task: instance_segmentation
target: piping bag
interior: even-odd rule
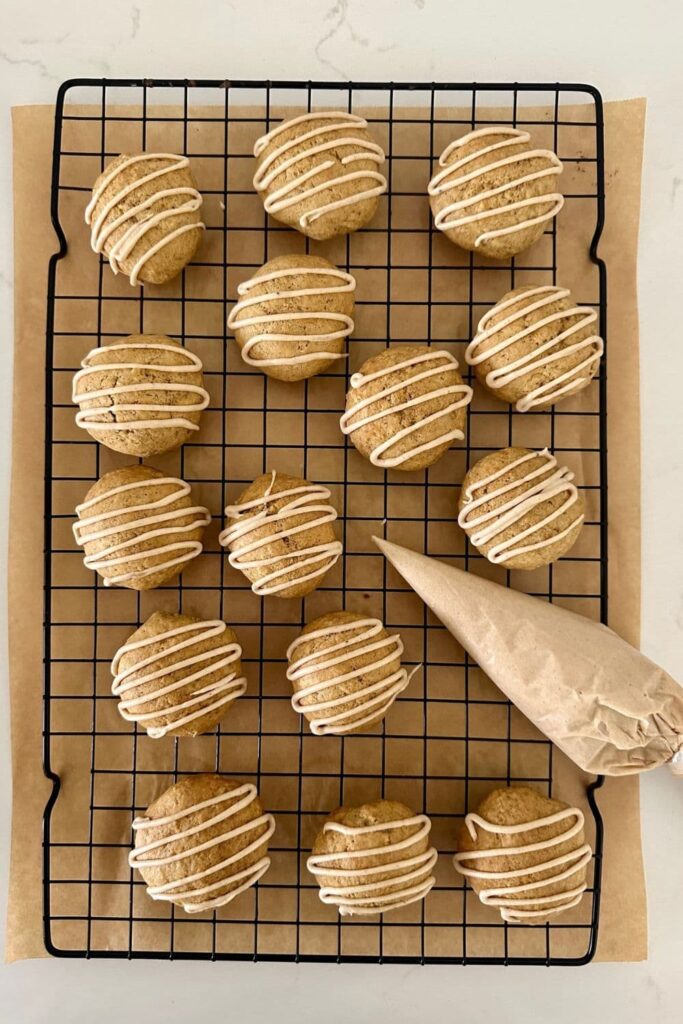
[[[392,565],[498,687],[524,715],[582,769],[593,774],[622,775],[653,769],[667,762],[674,773],[683,776],[683,689],[669,674],[605,626],[557,606],[481,578],[440,561],[375,537],[375,542]]]

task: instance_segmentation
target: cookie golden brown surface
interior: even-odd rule
[[[131,465],[107,473],[92,486],[76,510],[77,520],[73,526],[75,540],[85,551],[84,564],[102,576],[106,586],[116,585],[136,590],[153,589],[177,575],[202,549],[202,533],[211,518],[207,509],[194,503],[190,486],[179,478],[169,477],[149,466]]]
[[[437,851],[429,845],[430,819],[425,815],[416,815],[405,804],[387,799],[353,808],[341,807],[331,815],[316,838],[307,866],[320,885],[320,898],[323,903],[337,906],[341,915],[371,915],[384,913],[423,899],[435,883],[433,869],[437,860]]]
[[[138,283],[163,284],[177,275],[192,258],[200,242],[204,226],[200,218],[202,198],[198,191],[186,156],[163,153],[141,153],[136,155],[120,154],[108,165],[95,181],[92,197],[85,211],[85,219],[91,230],[91,246],[96,253],[102,253],[109,262],[113,273],[122,272],[129,277],[132,286]]]
[[[564,200],[558,189],[557,176],[562,172],[562,164],[553,151],[534,147],[529,132],[515,128],[490,126],[466,134],[446,147],[439,160],[439,168],[430,181],[428,189],[435,226],[453,242],[465,249],[477,251],[490,258],[508,258],[525,250],[539,238],[563,206]]]
[[[461,380],[456,359],[449,351],[416,344],[391,347],[369,359],[352,375],[344,413],[340,422],[342,432],[348,435],[359,452],[376,466],[407,471],[423,469],[435,463],[448,450],[453,440],[463,440],[467,406],[472,399],[472,389]]]
[[[574,305],[568,289],[552,285],[519,287],[507,293],[479,322],[476,335],[468,346],[465,357],[480,381],[495,397],[514,405],[518,412],[547,408],[564,398],[576,394],[588,386],[597,372],[604,347],[603,340],[596,334],[597,314],[593,308]]]
[[[219,537],[220,544],[230,549],[229,562],[252,582],[252,589],[258,596],[300,597],[313,591],[341,556],[342,545],[336,538],[333,526],[338,514],[329,501],[331,493],[326,487],[274,471],[259,477],[242,492],[235,503],[225,509],[227,525]]]
[[[228,316],[228,328],[232,330],[245,362],[280,380],[295,381],[312,377],[343,359],[345,340],[353,331],[354,294],[356,283],[352,275],[338,269],[323,257],[299,254],[276,257],[264,265],[253,276],[238,286],[239,300]]]
[[[113,450],[142,457],[166,452],[181,445],[198,430],[201,411],[208,405],[209,395],[203,385],[203,367],[200,358],[165,335],[130,335],[112,344],[92,349],[81,362],[81,369],[74,375],[72,399],[79,407],[75,422],[98,441]]]
[[[212,774],[198,774],[184,778],[168,789],[150,805],[144,815],[133,820],[135,847],[129,857],[130,866],[139,871],[147,885],[147,892],[152,899],[173,902],[188,913],[197,913],[224,905],[257,882],[269,868],[268,842],[275,829],[273,816],[264,812],[255,787]]]
[[[194,736],[210,731],[223,716],[231,703],[245,692],[247,684],[242,672],[241,661],[242,649],[233,630],[220,620],[204,621],[184,615],[157,611],[119,648],[112,662],[112,691],[119,699],[119,712],[126,721],[137,723],[154,739],[167,735]]]
[[[371,727],[382,719],[398,695],[407,687],[410,677],[401,664],[403,645],[399,634],[389,635],[380,620],[344,610],[324,615],[307,624],[300,636],[288,647],[287,656],[289,664],[287,675],[294,689],[293,709],[306,716],[315,735],[342,735]]]
[[[384,161],[384,151],[371,137],[366,120],[352,113],[334,111],[307,113],[284,121],[257,140],[253,151],[259,165],[252,183],[263,196],[265,209],[276,219],[315,239],[321,240],[352,232],[366,224],[375,215],[379,196],[388,189],[386,179],[379,169]]]
[[[587,886],[586,875],[592,852],[585,840],[583,813],[559,800],[549,799],[530,786],[514,786],[495,790],[482,801],[475,813],[468,814],[458,833],[454,862],[457,870],[466,877],[484,905],[498,908],[504,921],[513,923],[542,924],[579,903]]]
[[[512,447],[493,452],[479,460],[468,472],[462,484],[459,508],[458,523],[467,534],[472,544],[494,564],[503,564],[506,568],[530,570],[553,562],[568,552],[576,541],[583,525],[585,512],[584,498],[573,482],[574,474],[545,449],[541,451]]]

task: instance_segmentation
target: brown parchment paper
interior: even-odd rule
[[[6,955],[9,960],[45,955],[42,939],[42,883],[41,818],[49,790],[41,768],[42,666],[41,662],[43,486],[45,287],[48,255],[56,248],[48,207],[54,110],[50,107],[24,107],[13,110],[14,136],[15,286],[15,368],[10,570],[10,675],[12,726],[13,802],[12,848]],[[638,325],[636,303],[636,258],[645,103],[638,100],[606,104],[607,223],[599,251],[608,264],[609,446],[619,457],[610,459],[610,625],[632,643],[638,644],[640,584]],[[646,911],[639,827],[638,780],[630,777],[609,780],[599,796],[606,834],[598,959],[632,961],[646,957]],[[61,813],[54,818],[55,833],[65,839],[88,799],[87,740],[58,749],[56,767],[62,776]],[[566,800],[581,800],[587,779],[557,752],[554,770],[558,790]],[[73,261],[65,266],[67,285],[76,290],[80,273],[92,273],[96,261],[88,258],[86,233],[81,230]],[[301,929],[305,952],[328,952],[325,935],[334,929]],[[413,954],[409,914],[405,930],[392,928],[390,952]],[[394,614],[408,625],[421,612],[415,595],[405,595]],[[129,828],[129,815],[107,818],[111,833],[96,836],[101,841],[123,838]],[[474,954],[497,953],[498,935],[482,927]],[[77,150],[81,130],[87,150],[87,123],[70,122],[67,148]],[[118,849],[108,863],[98,865],[110,876],[128,878]],[[182,770],[203,766],[201,744],[185,750]],[[55,913],[79,912],[81,895],[74,886],[68,899],[56,906]],[[287,805],[287,795],[273,788],[263,799],[272,811]],[[182,923],[176,926],[178,949],[205,942],[196,929],[183,942]],[[276,952],[286,930],[264,934],[264,950]],[[311,807],[334,805],[334,793],[329,789],[313,796]],[[136,892],[136,911],[158,915],[158,907]],[[78,648],[78,637],[62,637],[60,655]],[[148,764],[164,768],[163,749],[156,746]],[[483,921],[481,907],[468,903],[468,920]],[[151,781],[149,791],[137,791],[140,804],[160,792]],[[412,546],[409,532],[388,534],[389,539]],[[409,750],[396,754],[395,772],[413,756]],[[285,439],[296,427],[284,418],[277,421]],[[145,330],[175,331],[173,325],[145,323]],[[407,271],[395,275],[404,291],[411,288]],[[260,910],[276,914],[265,890]],[[121,321],[115,328],[121,335],[138,327]],[[232,472],[247,475],[253,468],[247,460]],[[406,310],[405,337],[416,331]],[[103,454],[101,472],[118,462]],[[299,464],[280,462],[283,471],[298,472]],[[315,894],[311,894],[311,914],[321,913]],[[253,196],[244,200],[249,217],[254,215]],[[313,602],[308,617],[328,609]],[[437,933],[427,955],[439,954]],[[106,910],[116,912],[116,900],[107,896]],[[215,607],[198,607],[199,613],[216,614]],[[232,925],[237,945],[239,930],[253,925]],[[116,926],[110,925],[112,946],[117,943]],[[359,945],[344,952],[374,952]],[[520,951],[534,952],[532,937]],[[376,523],[370,523],[364,543],[376,530]],[[287,882],[287,865],[283,864],[280,881]],[[402,216],[401,203],[394,204],[394,216]],[[158,591],[156,606],[163,605],[163,591]],[[585,480],[592,467],[580,465]],[[71,872],[78,875],[77,851]],[[66,495],[63,512],[74,504]],[[111,634],[110,644],[127,633]],[[168,468],[178,470],[178,464],[169,459]],[[109,685],[103,666],[102,687]],[[112,764],[120,755],[111,747]],[[250,707],[243,701],[245,721]],[[378,334],[377,349],[385,344]],[[277,756],[287,756],[286,745]],[[211,423],[202,427],[210,435]]]

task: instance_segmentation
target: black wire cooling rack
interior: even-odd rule
[[[596,251],[604,220],[603,118],[600,93],[591,86],[575,84],[428,84],[78,79],[62,84],[57,97],[50,213],[60,248],[49,262],[46,397],[44,772],[54,785],[44,815],[44,912],[46,949],[54,956],[413,963],[584,964],[595,954],[599,907],[602,825],[592,785],[587,792],[594,856],[588,893],[576,911],[536,929],[504,923],[480,904],[451,867],[455,824],[494,785],[524,780],[552,794],[563,760],[493,687],[374,550],[370,534],[380,534],[607,621],[606,361],[593,387],[548,412],[520,415],[475,391],[465,443],[425,474],[384,473],[363,462],[337,428],[349,374],[371,353],[402,340],[436,342],[461,355],[482,313],[508,289],[525,282],[569,284],[576,300],[597,307],[605,337],[607,277]],[[349,368],[299,385],[283,385],[250,371],[226,337],[225,321],[238,284],[271,256],[310,244],[266,217],[250,186],[252,141],[288,113],[321,108],[362,111],[386,151],[389,189],[371,226],[328,247],[310,245],[358,277],[356,331],[350,342]],[[74,507],[102,472],[128,461],[98,446],[73,426],[70,379],[89,348],[134,331],[169,333],[202,356],[211,399],[197,440],[152,463],[185,477],[215,516],[202,555],[177,583],[146,594],[104,589],[98,576],[85,570],[71,534]],[[131,819],[179,775],[205,769],[253,779],[277,821],[270,870],[258,886],[217,912],[193,917],[151,901],[127,864]],[[425,187],[439,152],[451,138],[487,123],[528,127],[537,141],[557,151],[564,163],[565,210],[530,252],[501,266],[463,252],[434,232]],[[242,640],[250,687],[214,734],[194,739],[152,741],[118,718],[108,665],[118,645],[157,607],[227,619]],[[524,576],[493,568],[469,547],[455,524],[458,485],[471,461],[490,449],[512,443],[551,447],[579,470],[589,511],[584,543],[553,567]],[[132,289],[89,251],[83,213],[93,179],[118,152],[161,148],[190,155],[205,201],[206,238],[196,261],[169,287]],[[371,611],[403,634],[407,660],[424,668],[380,728],[358,737],[317,738],[291,709],[283,664],[286,645],[312,616],[343,606]],[[351,803],[393,795],[430,815],[439,858],[436,887],[425,901],[379,920],[343,921],[320,902],[304,862],[322,817],[341,802]],[[347,556],[306,601],[257,600],[216,543],[223,507],[251,477],[274,467],[330,485]],[[567,231],[577,216],[591,227],[585,240]]]

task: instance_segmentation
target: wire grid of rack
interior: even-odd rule
[[[599,909],[602,825],[592,786],[587,793],[594,856],[587,895],[577,910],[537,929],[505,924],[478,902],[451,866],[455,823],[494,785],[525,780],[552,794],[559,763],[551,745],[510,706],[372,547],[374,532],[607,621],[606,414],[605,363],[591,388],[549,412],[520,415],[475,391],[465,440],[427,473],[385,473],[362,461],[337,428],[350,372],[386,344],[418,339],[462,353],[480,315],[508,289],[529,281],[552,283],[581,257],[585,262],[575,299],[597,307],[604,337],[606,280],[597,249],[605,213],[601,95],[591,86],[567,84],[436,84],[74,80],[63,84],[57,99],[51,211],[59,246],[49,270],[46,385],[45,681],[44,768],[54,787],[44,817],[45,944],[57,956],[366,962],[583,964],[594,955]],[[70,532],[74,506],[102,472],[131,460],[103,449],[75,428],[69,394],[71,376],[90,347],[136,331],[169,333],[202,356],[211,397],[197,440],[150,463],[186,478],[215,517],[202,555],[175,584],[144,594],[106,589],[84,568]],[[131,818],[180,775],[205,769],[253,779],[277,821],[271,869],[259,885],[219,911],[193,916],[151,901],[127,865]],[[565,165],[566,210],[528,253],[501,266],[460,251],[435,232],[424,192],[436,158],[449,139],[488,122],[523,126],[560,155]],[[372,225],[352,236],[317,245],[268,220],[250,186],[252,141],[284,116],[305,109],[362,110],[386,152],[389,190]],[[107,671],[115,648],[157,607],[227,619],[243,643],[249,689],[211,736],[152,741],[118,717]],[[299,385],[283,385],[249,369],[226,337],[225,321],[238,284],[270,257],[286,251],[318,251],[357,277],[356,330],[350,341],[348,366]],[[468,466],[488,450],[514,443],[555,449],[581,471],[589,513],[581,544],[556,566],[526,575],[493,568],[469,547],[454,522],[459,484]],[[117,152],[158,149],[189,154],[205,200],[206,237],[195,262],[169,287],[132,289],[89,251],[82,216],[93,179]],[[433,841],[440,852],[436,886],[426,901],[380,919],[342,920],[320,902],[304,862],[322,817],[336,806],[380,797],[400,798],[433,818]],[[290,708],[283,653],[302,625],[316,615],[343,606],[376,614],[404,637],[407,662],[424,667],[379,728],[359,736],[317,738]],[[272,467],[328,484],[338,510],[345,557],[314,594],[303,601],[257,600],[216,543],[223,508],[251,478]],[[562,227],[578,212],[591,231],[565,253]]]

